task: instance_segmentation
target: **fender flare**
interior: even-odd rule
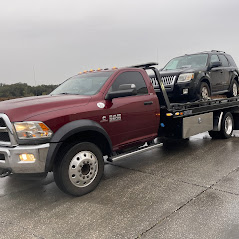
[[[55,157],[59,149],[64,141],[71,136],[78,133],[86,131],[94,131],[99,133],[103,135],[106,139],[109,145],[111,153],[113,151],[112,148],[112,143],[110,138],[108,134],[102,126],[96,122],[91,120],[77,120],[66,124],[59,129],[58,130],[53,136],[50,141],[50,145],[47,156],[46,161],[45,169],[47,173],[51,168],[52,168]]]

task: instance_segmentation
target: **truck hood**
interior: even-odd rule
[[[17,121],[22,121],[26,119],[37,115],[42,114],[53,111],[68,109],[70,107],[75,107],[82,106],[88,104],[91,98],[90,96],[74,95],[45,95],[47,96],[42,96],[28,97],[10,100],[0,102],[0,113],[4,113],[8,115],[8,116],[12,122]]]

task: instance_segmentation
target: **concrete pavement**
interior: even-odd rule
[[[0,238],[119,238],[153,238],[174,239],[178,238],[223,239],[239,239],[239,139],[236,131],[236,137],[226,140],[213,140],[206,134],[201,134],[193,137],[189,140],[172,145],[162,147],[106,165],[103,179],[95,191],[82,197],[77,198],[66,195],[60,191],[54,183],[52,173],[46,179],[39,181],[26,181],[11,177],[0,179]]]

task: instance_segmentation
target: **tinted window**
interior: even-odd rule
[[[136,86],[137,94],[138,95],[147,94],[148,92],[145,82],[143,78],[143,77],[140,72],[125,72],[121,74],[116,78],[116,79],[112,85],[110,89],[111,92],[120,90],[119,87],[120,85],[127,84],[133,84]]]
[[[211,64],[213,62],[218,62],[219,60],[218,56],[216,55],[212,55],[211,58],[211,62],[210,60]]]
[[[229,60],[230,64],[231,65],[235,67],[237,67],[236,63],[235,62],[231,56],[229,55],[227,55],[227,59]]]
[[[222,62],[222,66],[226,67],[230,65],[229,64],[228,61],[224,55],[219,55],[220,61]]]

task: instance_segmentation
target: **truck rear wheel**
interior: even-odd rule
[[[209,131],[209,134],[213,139],[220,138],[226,139],[231,137],[234,127],[234,122],[232,114],[230,112],[226,112],[228,113],[225,113],[222,119],[221,126],[221,130],[219,131]]]
[[[99,183],[102,177],[104,170],[104,164],[103,157],[102,153],[98,147],[92,143],[86,142],[82,142],[71,147],[63,154],[61,159],[57,163],[54,168],[54,178],[57,185],[62,191],[68,194],[76,196],[80,196],[88,193],[95,189]]]

